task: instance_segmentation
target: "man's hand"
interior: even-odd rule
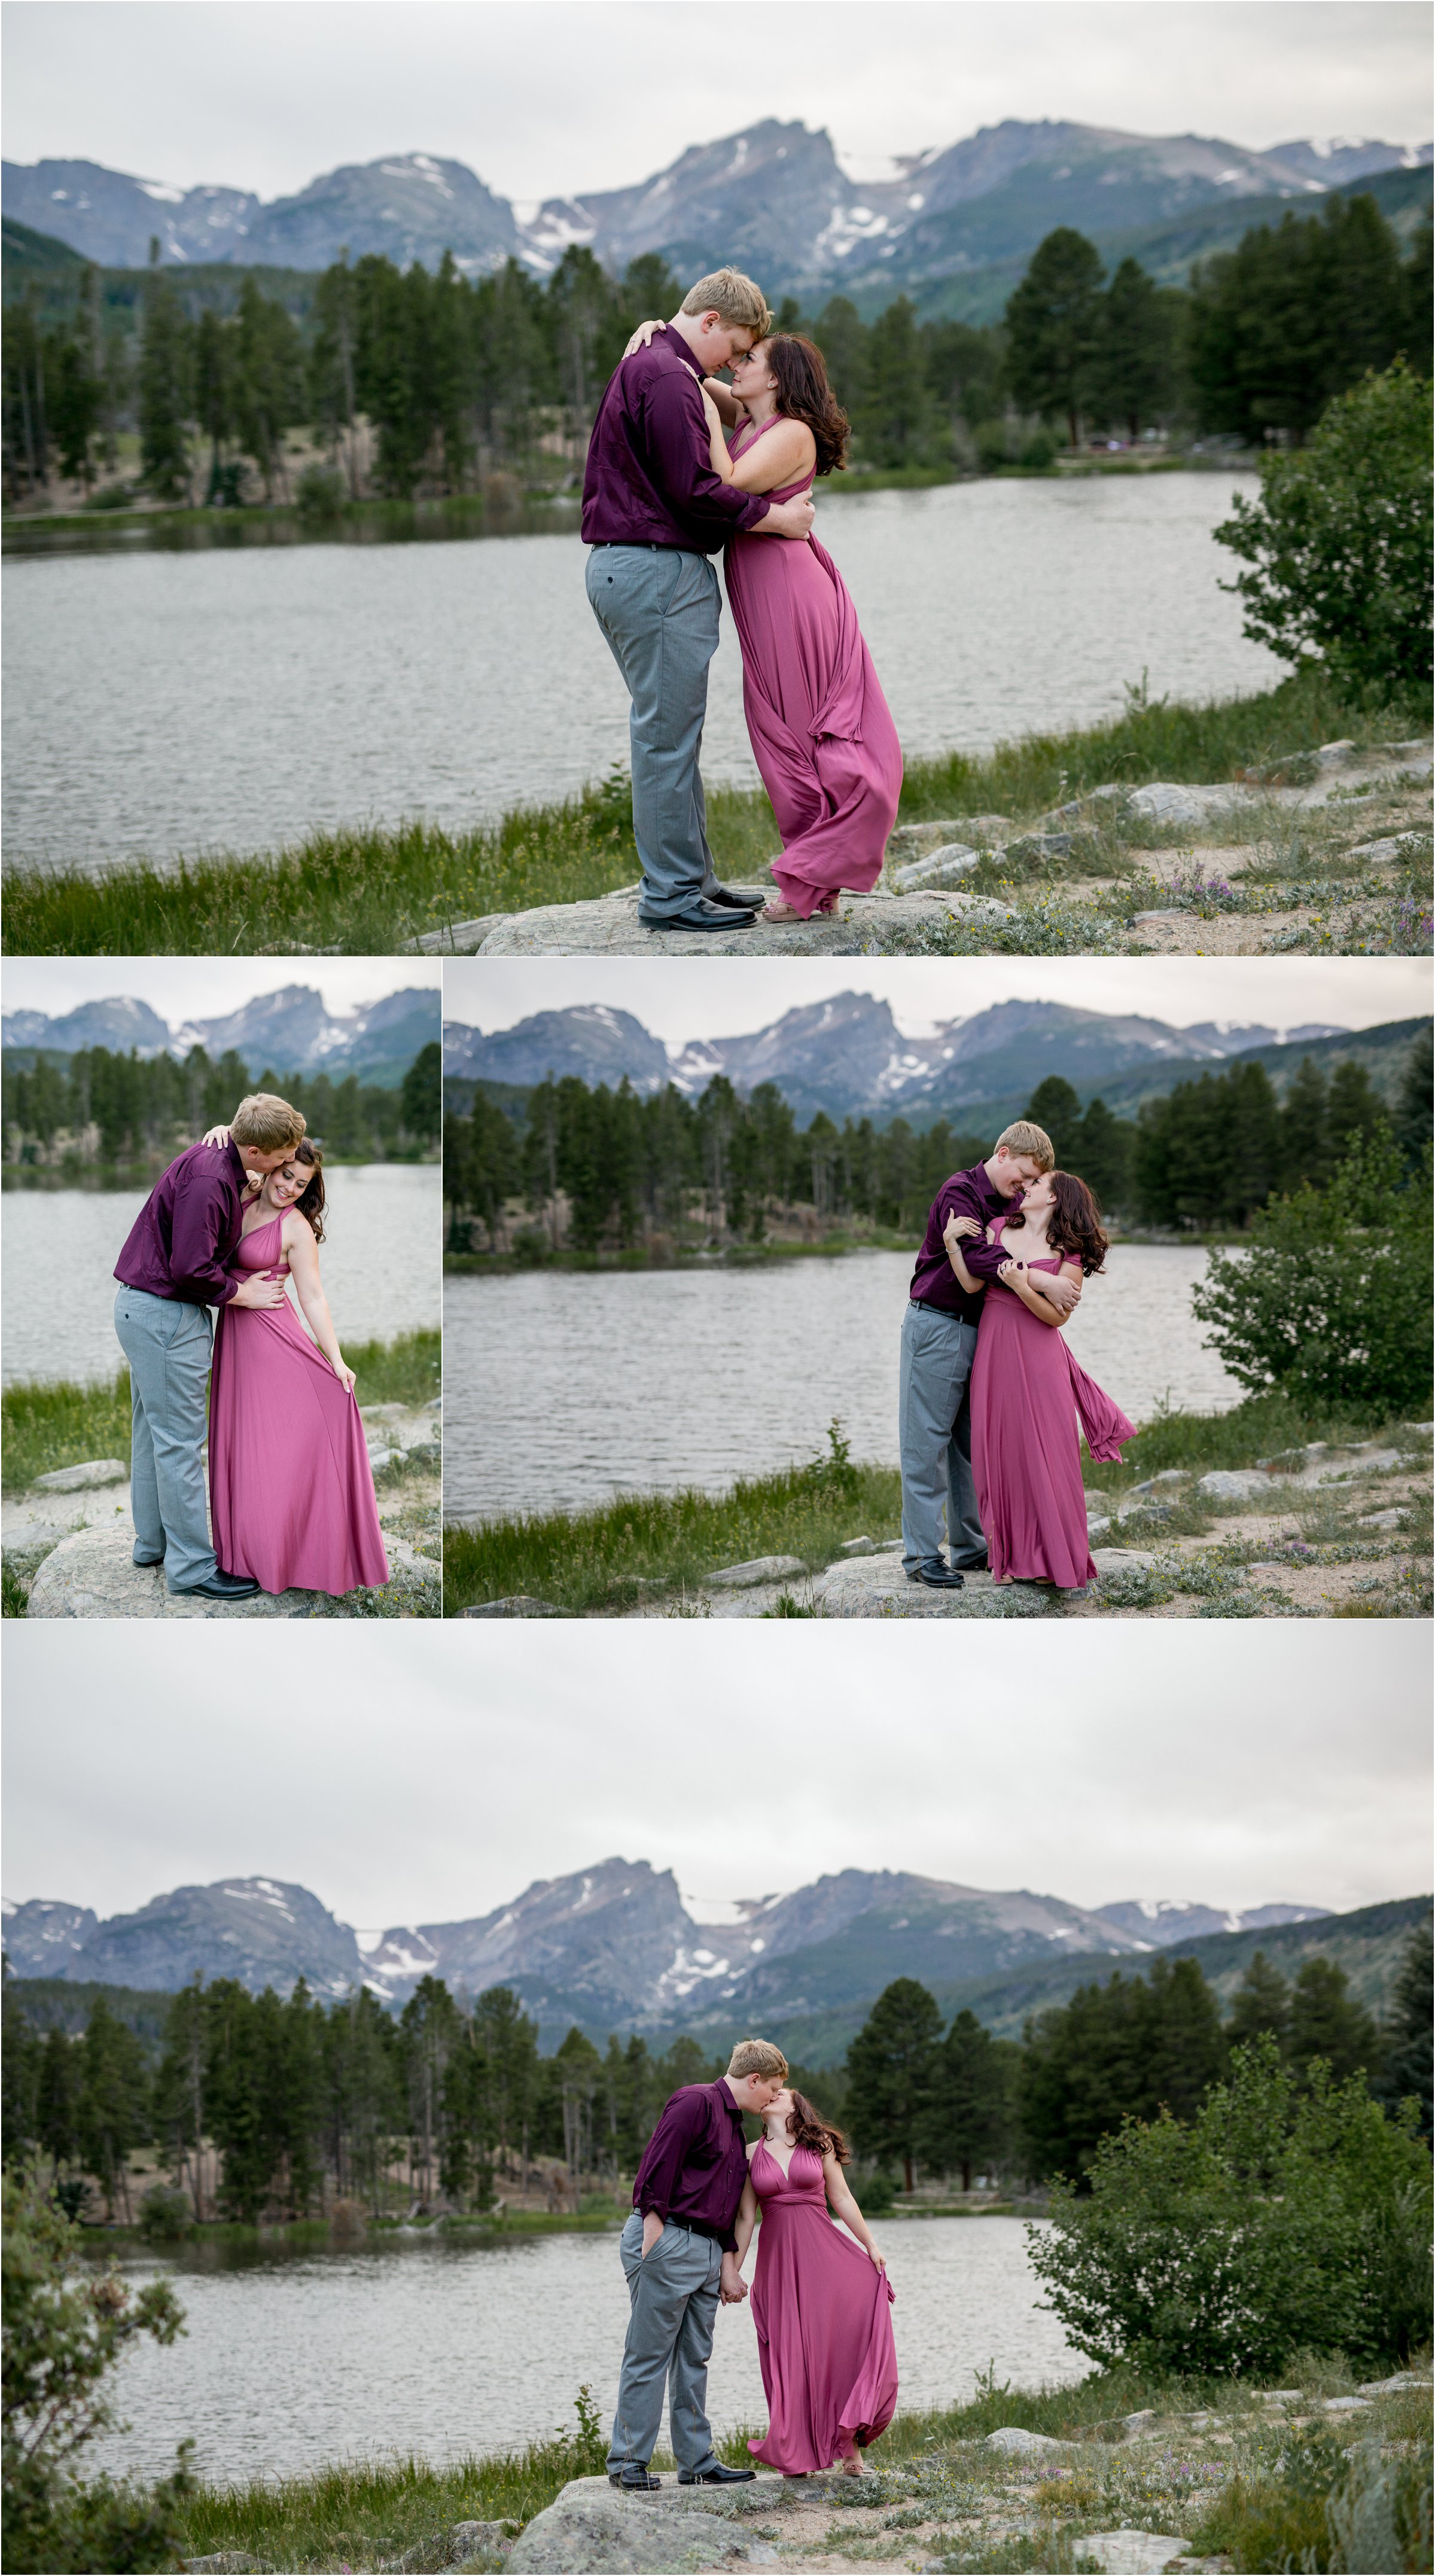
[[[646,2258],[664,2232],[664,2220],[655,2210],[644,2213],[642,2237],[642,2258]]]
[[[748,2296],[748,2286],[738,2267],[736,2255],[724,2251],[721,2268],[720,2296],[723,2304],[741,2304]]]
[[[285,1302],[286,1285],[283,1279],[271,1278],[263,1274],[254,1274],[240,1286],[231,1302],[236,1306],[250,1308],[273,1308]]]
[[[1083,1283],[1081,1279],[1073,1279],[1060,1274],[1052,1278],[1043,1277],[1041,1284],[1041,1293],[1064,1314],[1069,1314],[1080,1299]]]
[[[805,541],[810,534],[815,518],[815,510],[810,496],[804,495],[786,502],[772,504],[764,518],[749,530],[749,534],[767,534],[797,541]]]

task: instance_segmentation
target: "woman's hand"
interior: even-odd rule
[[[983,1231],[980,1221],[970,1216],[959,1214],[954,1210],[949,1216],[943,1230],[943,1241],[948,1244],[980,1235]]]
[[[884,2258],[875,2244],[869,2243],[867,2250],[870,2259],[878,2270],[885,2275],[887,2268]]]
[[[208,1129],[201,1140],[206,1146],[222,1148],[227,1147],[230,1141],[230,1130],[228,1126],[221,1124]],[[248,1175],[252,1180],[258,1176]]]
[[[334,1373],[347,1394],[352,1394],[356,1381],[356,1374],[341,1358],[337,1361],[331,1361]]]
[[[667,328],[665,321],[658,319],[648,319],[639,324],[626,344],[623,354],[624,359],[649,345],[655,333],[663,331]]]

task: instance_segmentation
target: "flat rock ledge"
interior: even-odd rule
[[[276,1596],[260,1593],[229,1603],[169,1594],[162,1567],[136,1567],[132,1561],[133,1527],[125,1529],[83,1528],[60,1542],[38,1567],[29,1596],[28,1618],[148,1619],[325,1618],[352,1616],[343,1599],[305,1590],[291,1590]],[[441,1567],[403,1542],[385,1536],[392,1581],[387,1591],[409,1615],[437,1615],[441,1600]],[[363,1602],[381,1596],[362,1594]]]
[[[490,914],[406,942],[406,952],[443,955],[788,956],[851,956],[885,953],[885,942],[897,930],[957,920],[1003,922],[1016,918],[1012,907],[997,899],[932,889],[896,894],[843,895],[836,914],[789,927],[758,922],[749,928],[711,933],[651,930],[638,921],[636,888],[625,888],[598,899],[507,914]],[[764,899],[771,886],[733,889]]]
[[[935,1589],[907,1579],[898,1549],[849,1559],[830,1566],[812,1582],[812,1600],[820,1616],[827,1618],[866,1619],[1030,1618],[1047,1616],[1065,1601],[1086,1598],[1082,1593],[1063,1593],[1053,1586],[1028,1581],[998,1585],[988,1572],[968,1572],[962,1590]],[[1098,1583],[1119,1570],[1151,1564],[1148,1552],[1117,1548],[1093,1548]]]
[[[772,2472],[760,2472],[750,2484],[723,2488],[681,2487],[669,2472],[656,2493],[625,2497],[600,2476],[571,2481],[552,2505],[530,2522],[506,2561],[510,2569],[548,2576],[627,2576],[627,2571],[707,2571],[778,2565],[779,2557],[763,2527],[799,2503],[838,2485],[840,2471],[790,2483]]]

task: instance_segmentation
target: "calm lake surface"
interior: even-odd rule
[[[196,2469],[211,2480],[292,2474],[337,2460],[411,2449],[436,2462],[519,2444],[575,2423],[572,2398],[586,2380],[607,2423],[611,2416],[629,2307],[614,2235],[549,2237],[487,2247],[405,2237],[376,2249],[248,2259],[223,2269],[198,2268],[204,2258],[126,2259],[120,2267],[134,2281],[174,2271],[189,2333],[166,2353],[146,2344],[127,2355],[118,2374],[118,2404],[133,2428],[96,2446],[92,2467],[163,2474],[181,2438],[196,2437]],[[998,2374],[1017,2383],[1079,2380],[1088,2369],[1051,2315],[1038,2309],[1020,2220],[986,2219],[885,2220],[878,2231],[897,2296],[893,2315],[904,2406],[920,2408],[970,2396],[975,2373],[995,2358]],[[750,2308],[720,2309],[708,2388],[715,2429],[767,2422]]]
[[[5,576],[4,824],[10,863],[65,860],[101,869],[122,859],[272,848],[318,828],[419,814],[459,830],[519,802],[564,796],[628,755],[627,699],[583,594],[584,548],[569,535],[478,542],[9,560]],[[1210,534],[1246,475],[1181,473],[1138,479],[977,483],[821,501],[817,530],[848,579],[905,747],[913,755],[982,747],[1035,728],[1086,724],[1119,710],[1126,681],[1193,698],[1258,691],[1283,675],[1272,655],[1242,639],[1239,603],[1217,588],[1231,564]],[[712,677],[704,766],[710,779],[757,784],[741,711],[739,650],[728,617]]]
[[[460,1275],[445,1280],[445,1509],[450,1520],[595,1506],[623,1491],[721,1490],[740,1476],[768,1474],[824,1449],[827,1423],[839,1414],[856,1457],[896,1463],[899,1338],[914,1256],[880,1251],[825,1259],[780,1260],[764,1267],[615,1274],[534,1273],[489,1279]],[[1080,1361],[1138,1423],[1167,1395],[1176,1406],[1224,1410],[1241,1392],[1202,1341],[1189,1301],[1208,1259],[1198,1248],[1114,1246],[1104,1276],[1089,1283],[1068,1337]],[[721,1372],[706,1374],[705,1354],[720,1356]]]
[[[124,1362],[112,1323],[115,1261],[146,1195],[145,1191],[35,1191],[7,1191],[3,1208],[4,1379],[108,1379]],[[342,1346],[439,1326],[441,1318],[441,1174],[437,1165],[330,1166],[325,1173],[330,1216],[320,1258],[324,1284]]]

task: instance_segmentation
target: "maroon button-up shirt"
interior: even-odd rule
[[[222,1148],[194,1144],[173,1162],[152,1191],[121,1252],[114,1275],[123,1284],[163,1298],[216,1306],[232,1300],[240,1281],[227,1275],[224,1265],[238,1244],[245,1196],[245,1167],[233,1142]]]
[[[953,1313],[960,1320],[974,1325],[980,1322],[982,1296],[967,1293],[952,1270],[943,1239],[943,1229],[950,1213],[972,1216],[988,1227],[993,1218],[1020,1206],[1020,1193],[1008,1200],[992,1189],[984,1162],[945,1180],[930,1209],[926,1231],[910,1285],[910,1300]],[[996,1277],[1002,1262],[1012,1254],[979,1238],[966,1238],[959,1247],[970,1274],[985,1281]]]
[[[669,2098],[644,2152],[634,2186],[633,2207],[645,2216],[649,2211],[715,2240],[727,2251],[736,2251],[735,2224],[748,2169],[742,2123],[743,2115],[723,2080],[710,2085],[683,2087]]]
[[[769,499],[726,483],[712,471],[709,436],[700,383],[687,348],[674,332],[666,331],[619,364],[604,393],[591,436],[586,465],[581,532],[584,543],[646,544],[712,554],[737,532],[751,527],[768,514]]]

